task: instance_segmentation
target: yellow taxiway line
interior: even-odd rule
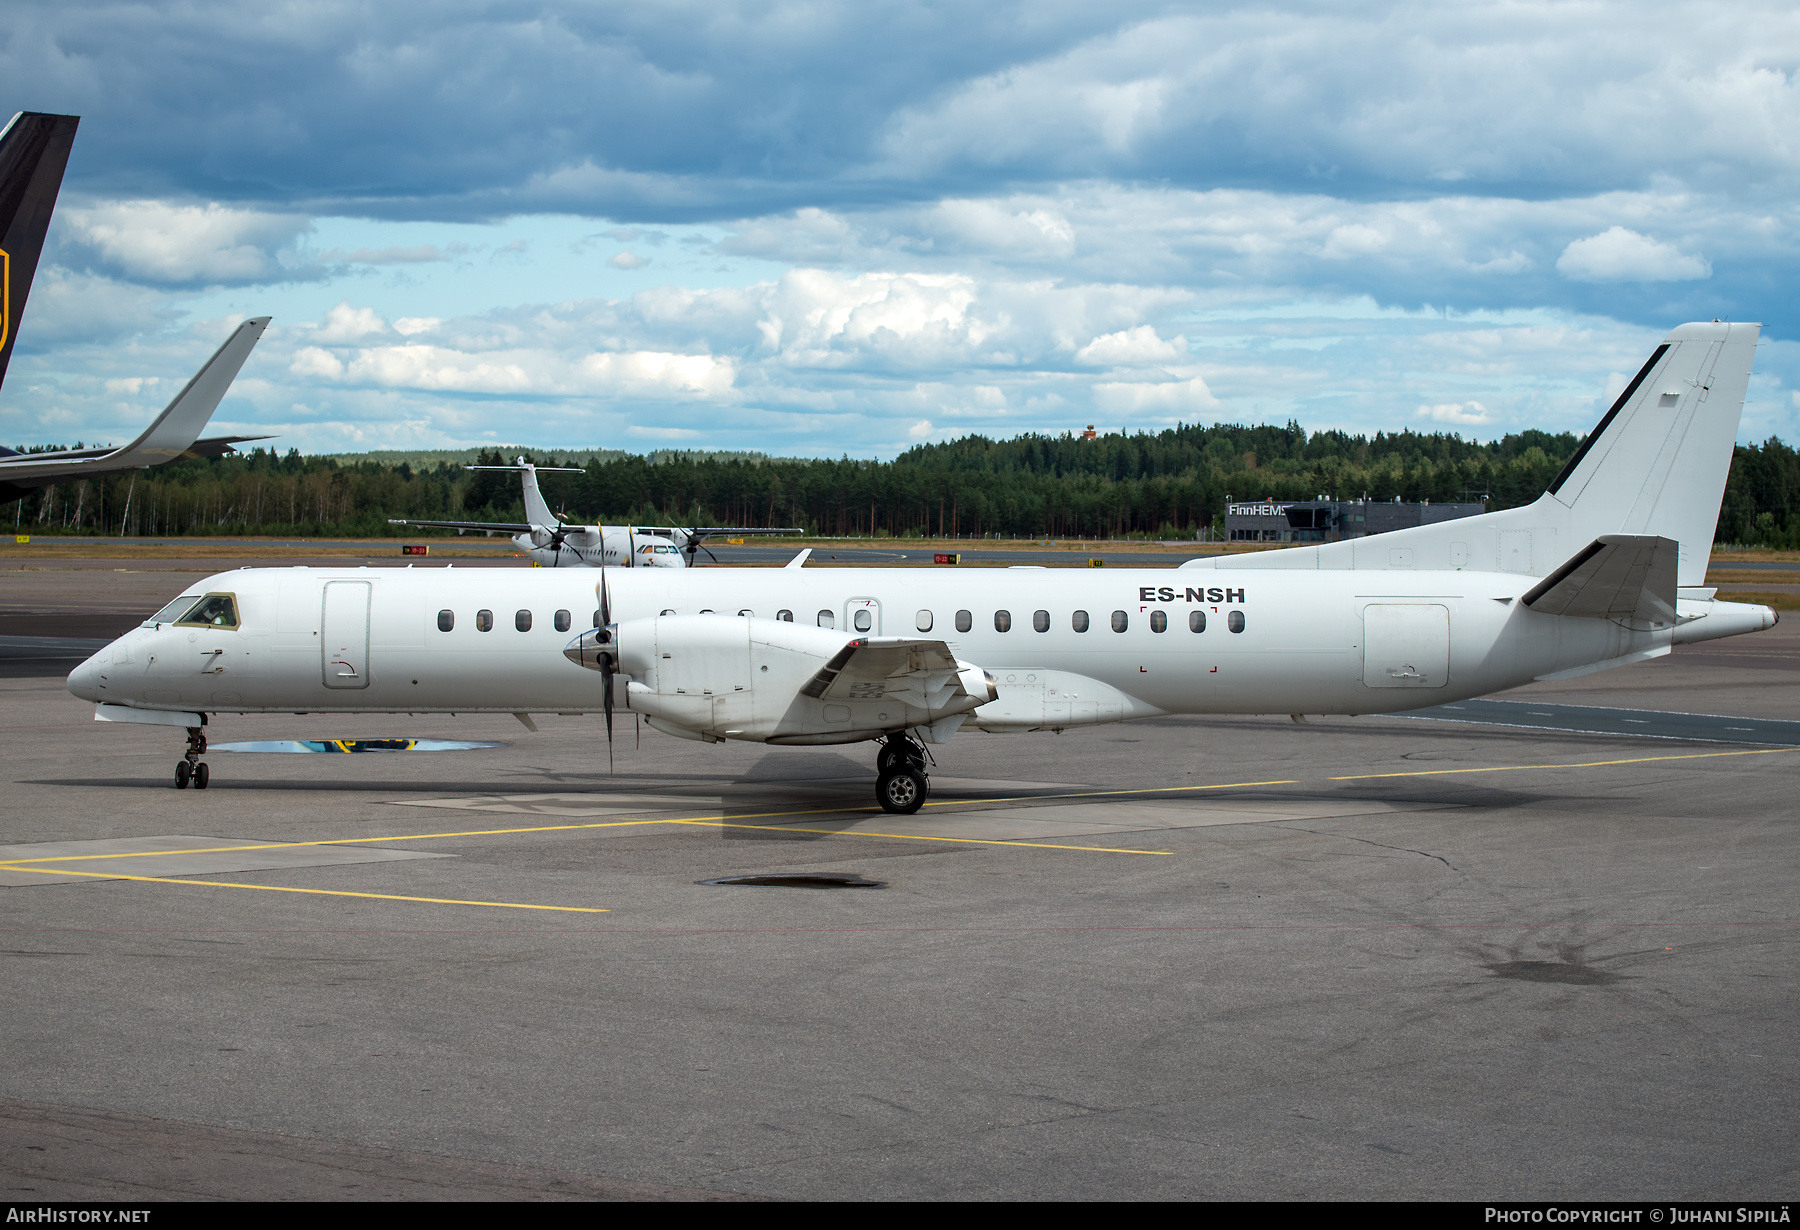
[[[1800,747],[1778,747],[1773,748],[1711,753],[1681,754],[1558,764],[1539,764],[1495,766],[1417,771],[1391,772],[1336,776],[1327,780],[1343,781],[1534,770],[1593,768],[1659,762],[1779,754],[1800,751]]]
[[[267,885],[243,882],[212,881],[182,878],[143,876],[108,872],[104,878],[143,882],[243,889],[425,903],[563,912],[608,913],[608,909],[504,902],[430,898],[424,897]],[[19,867],[12,864],[0,864],[0,869],[21,871],[38,874],[87,877],[88,873],[35,867]]]
[[[1170,856],[1172,851],[1084,846],[1054,843],[825,829],[796,825],[743,824],[743,820],[787,818],[874,810],[866,808],[819,808],[739,815],[726,819],[697,817],[612,821],[250,844],[180,850],[139,851],[8,860],[0,861],[0,869],[89,878],[94,873],[41,867],[36,864],[351,845],[669,825],[807,833],[811,834],[1105,853]],[[1352,781],[1505,772],[1566,770],[1800,752],[1796,746],[1723,752],[1678,754],[1566,763],[1545,763],[1336,775],[1325,780]],[[416,902],[564,912],[603,913],[611,911],[598,908],[433,898],[102,872],[107,879]],[[937,807],[976,804],[1112,798],[1140,795],[1159,795],[1303,784],[1298,778],[1185,786],[1084,791],[975,800],[943,800],[926,804]]]

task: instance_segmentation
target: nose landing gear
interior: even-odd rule
[[[894,814],[914,814],[921,808],[929,793],[929,781],[926,767],[928,756],[922,744],[905,733],[889,735],[877,757],[878,777],[876,787],[876,799],[884,811]]]
[[[175,785],[177,789],[186,789],[191,783],[195,789],[205,790],[210,782],[210,767],[198,758],[208,749],[203,727],[187,727],[188,746],[182,760],[178,761],[175,770]]]

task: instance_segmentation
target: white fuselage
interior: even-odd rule
[[[679,540],[671,535],[645,532],[622,526],[588,526],[568,532],[559,546],[551,546],[552,537],[548,531],[539,530],[513,535],[513,542],[540,567],[647,567],[681,569],[688,567],[682,550],[685,534]]]
[[[1003,694],[1054,680],[1096,682],[1089,695],[1118,696],[1098,721],[1168,713],[1367,713],[1401,711],[1504,690],[1544,676],[1664,654],[1672,643],[1757,630],[1774,621],[1767,609],[1719,602],[1671,629],[1539,614],[1517,601],[1535,579],[1514,574],[1463,572],[1263,572],[1228,574],[1182,570],[717,569],[606,569],[613,621],[620,625],[669,613],[830,623],[845,640],[857,635],[941,638],[957,658],[991,673]],[[591,712],[602,708],[601,677],[565,657],[564,646],[597,621],[595,570],[284,568],[222,572],[185,592],[234,594],[241,621],[236,629],[145,624],[72,672],[68,688],[83,698],[137,708],[219,712]],[[1086,612],[1087,631],[1075,630],[1077,611]]]

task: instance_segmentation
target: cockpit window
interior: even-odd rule
[[[175,622],[181,626],[202,626],[235,629],[239,623],[234,594],[208,594],[203,597]]]
[[[199,599],[199,595],[189,594],[178,598],[145,622],[151,624],[171,623],[177,620],[181,614],[192,608]]]

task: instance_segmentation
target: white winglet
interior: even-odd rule
[[[813,548],[804,548],[789,563],[784,566],[786,568],[797,569],[802,567],[809,557],[812,552]]]

